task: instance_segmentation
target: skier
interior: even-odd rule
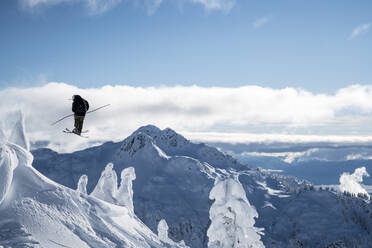
[[[72,100],[73,100],[72,107],[72,111],[74,114],[74,118],[75,122],[74,123],[74,127],[75,127],[72,132],[78,135],[80,135],[82,131],[85,115],[86,113],[89,109],[89,105],[88,101],[84,99],[79,95],[73,95]]]

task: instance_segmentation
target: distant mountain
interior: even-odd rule
[[[254,168],[261,168],[271,170],[275,170],[283,175],[295,176],[301,179],[306,180],[318,185],[322,185],[339,184],[340,175],[345,172],[352,173],[358,168],[364,166],[369,174],[372,175],[372,148],[370,144],[342,144],[322,142],[314,143],[302,143],[299,140],[298,143],[282,143],[278,142],[269,144],[265,143],[238,144],[220,143],[209,144],[214,145],[223,151],[234,156],[240,163],[248,165]],[[372,185],[372,177],[365,177],[363,183],[367,185]]]
[[[291,163],[285,162],[283,158],[270,156],[247,155],[235,156],[239,162],[250,166],[254,168],[260,168],[272,170],[276,170],[276,173],[279,173],[283,175],[294,176],[300,179],[307,180],[314,184],[321,185],[339,184],[340,175],[345,172],[352,173],[358,168],[362,166],[366,167],[370,175],[372,175],[372,160],[359,159],[339,161],[332,161],[313,159],[310,158],[305,161],[295,161]],[[372,177],[364,177],[363,183],[367,185],[372,185]]]
[[[102,171],[108,163],[112,163],[118,175],[124,168],[133,167],[136,173],[136,178],[133,182],[134,212],[154,233],[160,220],[164,219],[169,225],[169,237],[176,241],[185,240],[186,245],[195,248],[200,248],[218,244],[218,239],[225,237],[240,237],[237,230],[241,230],[245,233],[252,233],[256,238],[248,241],[254,244],[260,243],[255,233],[261,233],[260,237],[265,247],[365,247],[372,242],[371,234],[372,228],[372,206],[368,200],[340,194],[330,190],[317,190],[309,183],[295,178],[271,174],[245,166],[232,157],[221,152],[215,148],[204,144],[196,144],[189,141],[169,128],[161,130],[153,126],[143,126],[119,143],[108,142],[100,146],[69,154],[60,154],[48,149],[39,149],[32,152],[35,158],[33,166],[45,175],[59,183],[75,189],[82,174],[88,175],[87,191],[91,193],[99,179]],[[221,219],[214,215],[219,213],[226,216]],[[220,225],[222,220],[226,220],[227,226]],[[237,247],[249,247],[246,242]],[[227,232],[232,235],[224,236]],[[232,244],[225,240],[225,244]]]

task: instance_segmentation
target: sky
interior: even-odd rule
[[[1,0],[0,5],[0,126],[9,135],[11,123],[15,121],[20,109],[25,117],[27,131],[32,142],[39,142],[59,151],[71,151],[109,140],[120,141],[142,125],[153,124],[161,128],[170,127],[191,139],[204,141],[245,142],[299,141],[372,142],[372,3],[368,0],[355,1],[295,0],[258,1],[240,0]],[[90,134],[89,140],[68,136],[60,131],[66,127],[72,128],[72,119],[67,119],[55,126],[49,124],[71,112],[71,98],[72,94],[81,94],[95,108],[110,103],[110,107],[87,116],[85,124]]]
[[[202,86],[237,87],[249,85],[277,88],[293,87],[305,89],[315,93],[331,93],[353,84],[371,84],[372,80],[372,30],[372,2],[368,0],[353,1],[295,0],[264,1],[240,0],[2,0],[0,4],[0,76],[0,89],[11,86],[24,87],[39,86],[49,82],[64,82],[82,88],[100,87],[105,85],[156,86],[195,85]]]

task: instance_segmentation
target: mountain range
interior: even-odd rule
[[[343,194],[331,189],[317,189],[309,182],[292,177],[268,173],[240,163],[234,158],[221,152],[217,149],[202,143],[193,143],[169,128],[162,130],[150,124],[139,128],[121,142],[108,142],[98,146],[68,154],[60,154],[49,149],[39,149],[32,151],[34,158],[33,166],[47,177],[71,189],[75,189],[82,175],[87,175],[87,194],[92,192],[107,164],[112,163],[117,175],[125,168],[134,167],[136,178],[133,182],[133,202],[135,215],[155,233],[159,222],[163,219],[169,224],[169,237],[176,242],[183,240],[189,247],[226,247],[223,242],[212,242],[218,235],[211,233],[210,228],[217,230],[214,223],[215,203],[220,201],[220,214],[233,213],[232,216],[225,216],[221,219],[230,221],[220,223],[220,229],[230,234],[230,238],[237,239],[237,230],[249,230],[254,239],[237,247],[323,247],[367,247],[371,243],[372,217],[372,206],[367,196],[354,197],[350,194]],[[240,188],[239,184],[246,194],[236,196],[238,200],[231,200],[230,194],[234,195],[235,190],[229,190],[230,187]],[[233,227],[240,218],[247,219],[248,227],[242,228]],[[221,199],[215,196],[211,191],[218,185],[224,185],[224,191],[219,190]],[[243,203],[244,209],[249,209],[248,214],[236,202]],[[225,180],[233,180],[230,184]]]

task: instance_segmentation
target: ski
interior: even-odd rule
[[[64,131],[71,132],[73,131],[67,128],[66,127]],[[85,133],[89,132],[89,130],[84,130],[80,133]]]
[[[101,109],[111,105],[112,104],[107,104],[102,106],[87,112],[87,114],[89,114]],[[65,116],[51,124],[52,126],[61,121],[69,117],[75,116],[73,115],[75,114],[71,114],[66,116]]]
[[[83,138],[88,138],[90,137],[86,136],[80,134],[80,135],[71,131],[70,129],[66,128],[64,129],[66,130],[61,130],[65,133],[74,134],[79,136]],[[86,133],[90,130],[85,130],[80,133]]]

